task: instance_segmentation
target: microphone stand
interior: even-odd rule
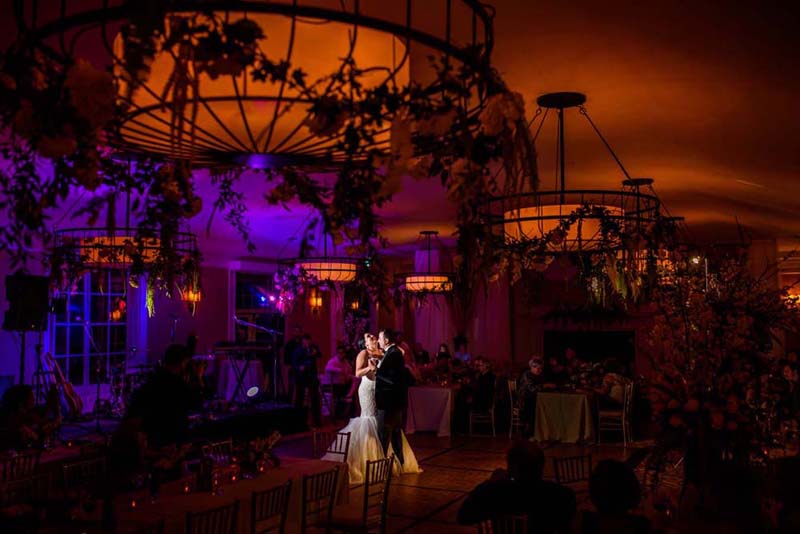
[[[272,358],[273,356],[272,389],[272,396],[273,400],[277,400],[277,393],[279,364],[278,363],[279,358],[274,345],[276,335],[280,335],[281,332],[258,325],[241,319],[234,315],[233,319],[236,323],[268,334],[271,336],[273,343]]]

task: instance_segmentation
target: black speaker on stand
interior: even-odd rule
[[[15,274],[6,276],[6,298],[10,306],[5,313],[2,328],[7,331],[20,333],[21,337],[20,368],[19,383],[23,385],[25,376],[26,334],[30,332],[43,332],[46,328],[49,294],[49,279],[45,276],[26,275],[22,270],[18,270]]]

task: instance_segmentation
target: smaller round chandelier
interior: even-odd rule
[[[86,227],[55,230],[54,248],[64,257],[68,257],[77,262],[83,267],[90,268],[126,269],[135,271],[148,272],[151,266],[159,261],[164,244],[159,237],[142,237],[137,228],[117,228],[111,229]],[[196,235],[188,232],[176,232],[170,240],[169,250],[173,251],[178,261],[200,258]]]
[[[334,243],[333,255],[328,255],[328,241],[333,239],[327,233],[323,233],[322,238],[323,256],[306,256],[301,253],[300,257],[281,261],[280,264],[291,269],[300,269],[307,277],[312,278],[321,283],[345,284],[355,281],[359,266],[362,262],[362,258],[346,256],[337,256]]]
[[[321,257],[317,258],[306,258],[294,264],[302,268],[306,273],[315,277],[321,281],[327,281],[337,283],[345,283],[352,282],[356,277],[358,264],[358,260],[347,258],[336,258]]]
[[[401,288],[408,292],[421,294],[426,293],[446,293],[453,290],[453,273],[441,271],[443,256],[443,248],[437,237],[439,231],[425,230],[420,233],[419,241],[420,245],[415,254],[415,271],[398,275]],[[434,248],[434,238],[437,242]]]
[[[558,119],[557,162],[558,186],[552,190],[520,192],[494,197],[487,202],[485,216],[495,235],[501,236],[504,245],[511,247],[533,243],[541,243],[539,254],[550,256],[566,253],[605,253],[621,249],[624,245],[618,236],[638,232],[660,218],[660,200],[652,190],[652,179],[631,177],[589,116],[585,107],[586,95],[574,92],[560,92],[542,95],[536,100],[539,107],[534,118],[542,117],[534,137],[535,141],[550,111],[554,110]],[[625,178],[619,190],[602,189],[573,190],[566,187],[565,122],[565,111],[576,107],[589,123],[621,169]]]

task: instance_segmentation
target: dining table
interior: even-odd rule
[[[215,494],[210,491],[199,491],[189,486],[186,478],[163,484],[154,499],[148,490],[133,491],[118,496],[114,501],[115,518],[120,529],[129,529],[138,525],[151,525],[163,521],[165,534],[181,534],[185,532],[187,513],[198,512],[224,506],[239,500],[239,507],[236,533],[241,534],[250,533],[251,496],[254,492],[267,490],[292,480],[285,531],[289,533],[300,532],[302,505],[303,476],[316,474],[335,468],[339,469],[336,498],[337,506],[349,502],[349,481],[347,465],[338,462],[290,457],[282,457],[279,467],[271,467],[254,478],[239,477],[237,481],[223,484]]]
[[[588,442],[594,438],[594,424],[590,401],[591,397],[590,393],[578,391],[537,392],[534,428],[534,441],[547,442],[554,441],[568,443],[575,443]]]
[[[455,388],[436,385],[412,386],[408,390],[408,404],[405,430],[405,434],[413,434],[418,431],[433,431],[440,437],[451,436],[451,425],[454,403],[454,396]]]

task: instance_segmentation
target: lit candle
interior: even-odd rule
[[[136,499],[132,499],[131,502],[131,509],[136,509],[137,505],[137,503]]]
[[[190,485],[188,481],[186,483],[185,481],[183,488],[183,492],[186,494],[190,493]]]

